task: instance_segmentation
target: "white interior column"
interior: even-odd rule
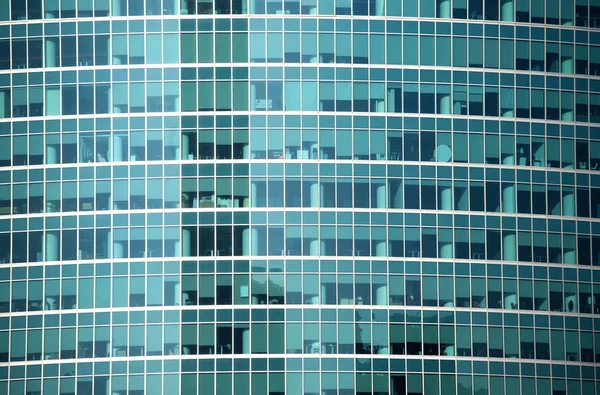
[[[561,112],[561,120],[563,121],[567,121],[569,122],[574,120],[574,116],[573,111],[572,109],[568,109]]]
[[[310,256],[314,256],[325,255],[325,243],[323,242],[318,239],[313,239],[310,243]]]
[[[576,253],[575,249],[563,247],[563,263],[566,264],[575,264],[576,262]]]
[[[0,91],[0,119],[3,118],[7,118],[6,109],[6,91],[2,91],[4,90]]]
[[[450,18],[451,16],[451,9],[450,0],[441,0],[439,3],[439,11],[438,18]]]
[[[47,145],[46,148],[46,164],[57,164],[57,150],[55,146],[53,145]]]
[[[569,74],[573,74],[573,57],[567,57],[562,60],[561,68],[561,72],[564,73]]]
[[[322,57],[320,55],[316,54],[315,54],[311,56],[309,61],[311,62],[309,63],[321,63],[322,61]]]
[[[502,0],[501,3],[501,21],[506,22],[513,22],[514,20],[514,13],[513,0]]]
[[[449,185],[444,187],[439,187],[441,188],[440,199],[440,209],[443,210],[452,210],[452,189]]]
[[[251,82],[250,85],[250,110],[256,110],[255,104],[256,100],[256,91],[257,89],[256,84]],[[252,6],[254,2],[253,0],[252,1]]]
[[[310,186],[310,207],[315,208],[321,207],[324,206],[323,201],[324,195],[323,191],[323,187],[322,185],[320,186],[318,181],[314,181]]]
[[[386,193],[386,184],[382,184],[377,186],[376,193],[376,207],[380,209],[385,209],[386,207],[386,198],[387,194]]]
[[[517,298],[516,294],[510,294],[504,297],[504,309],[518,309]]]
[[[375,304],[378,305],[387,305],[388,303],[388,297],[387,286],[385,285],[378,284],[376,290],[376,297]]]
[[[515,213],[515,187],[514,183],[509,183],[503,187],[502,192],[502,212],[509,213]]]
[[[384,16],[385,14],[385,0],[376,0],[375,5],[375,16]]]
[[[387,91],[387,111],[390,112],[395,112],[395,98],[396,92],[395,88],[388,88]]]
[[[180,306],[181,304],[181,287],[180,283],[176,283],[174,287],[174,305],[176,306]]]
[[[378,241],[376,245],[375,252],[375,256],[380,257],[386,257],[388,254],[387,247],[388,245],[386,241]]]
[[[243,206],[246,207],[252,207],[256,204],[257,196],[257,186],[255,182],[250,182],[250,187],[249,196],[245,197],[243,201]]]
[[[46,257],[46,261],[59,261],[59,242],[58,233],[56,232],[46,231],[45,251]]]
[[[56,67],[57,65],[57,55],[56,51],[57,43],[54,39],[50,38],[45,38],[45,67]]]
[[[112,0],[112,15],[113,17],[117,17],[122,16],[121,11],[121,0]]]
[[[113,240],[112,235],[112,231],[109,231],[107,235],[107,257],[115,259],[119,259],[124,257],[124,246],[122,242],[114,241]]]
[[[250,328],[246,328],[242,330],[242,340],[241,338],[242,346],[242,353],[245,354],[250,354],[250,339],[251,341],[250,334]]]
[[[378,112],[385,112],[386,110],[385,103],[385,99],[376,99],[375,106],[376,106],[375,111]]]
[[[242,231],[242,255],[247,256],[254,256],[258,255],[258,230],[254,228],[247,228]]]
[[[449,259],[453,258],[453,245],[451,241],[449,242],[440,242],[440,246],[439,257],[445,259]]]
[[[250,157],[249,145],[250,144],[246,143],[242,146],[242,159],[249,159]]]
[[[189,136],[187,133],[183,133],[182,136],[180,153],[180,157],[178,157],[178,159],[189,160],[189,159],[193,159],[193,155],[192,157],[190,157],[189,150]]]
[[[119,136],[112,136],[112,161],[115,162],[119,162],[123,161],[123,142],[121,137]]]
[[[563,194],[563,200],[562,198],[563,208],[563,216],[574,216],[575,214],[575,206],[574,193],[572,192],[568,192]]]
[[[508,261],[516,261],[516,233],[512,232],[504,232],[504,234],[502,242],[503,260]]]
[[[191,231],[188,229],[182,229],[181,236],[181,240],[175,242],[175,250],[174,252],[176,257],[182,256],[183,257],[187,257],[191,256]]]
[[[445,94],[447,95],[442,96],[440,100],[440,104],[439,113],[442,114],[450,114],[452,113],[452,109],[451,98],[450,94]],[[448,3],[449,3],[449,0],[444,1]]]

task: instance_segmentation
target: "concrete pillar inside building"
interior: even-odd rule
[[[395,112],[395,101],[396,89],[394,88],[388,88],[387,93],[387,111],[390,112]]]
[[[441,0],[439,3],[439,12],[438,17],[441,18],[450,18],[451,16],[451,7],[450,0]]]
[[[258,230],[253,228],[247,228],[242,231],[242,255],[247,256],[254,256],[258,255]]]
[[[566,109],[561,112],[561,120],[569,122],[574,120],[574,114],[572,109]]]
[[[390,208],[402,208],[403,206],[403,198],[402,183],[400,182],[393,184],[390,181],[388,184],[390,192]]]
[[[504,309],[518,309],[517,299],[517,295],[515,294],[510,294],[504,297]]]
[[[378,305],[387,305],[388,303],[388,295],[387,286],[385,285],[381,285],[377,284],[373,286],[377,286],[376,291],[376,297],[375,304]]]
[[[325,244],[324,242],[319,240],[320,239],[313,239],[310,243],[310,256],[314,256],[325,255]]]
[[[385,14],[385,0],[376,0],[375,5],[375,16],[384,16]]]
[[[389,350],[388,347],[382,346],[384,347],[379,348],[377,352],[377,354],[381,355],[385,355],[389,354]]]
[[[376,193],[376,208],[382,209],[386,208],[386,199],[387,195],[386,190],[386,184],[382,184],[377,186]]]
[[[46,234],[45,247],[46,261],[59,261],[59,241],[58,232],[52,232],[48,231]]]
[[[324,193],[323,186],[319,184],[318,180],[310,184],[310,207],[315,208],[324,206],[323,202],[324,200]]]
[[[250,334],[250,328],[246,328],[242,330],[241,343],[242,341],[242,353],[245,354],[250,354],[250,339],[251,341]]]
[[[242,147],[242,159],[249,159],[250,155],[249,146],[248,144],[244,144]]]
[[[561,72],[567,74],[573,74],[573,58],[571,57],[567,57],[563,58],[561,66]]]
[[[502,242],[502,246],[503,260],[508,261],[516,261],[516,233],[512,232],[504,232],[504,234]]]
[[[123,142],[121,137],[117,136],[113,136],[112,139],[112,161],[117,162],[123,161]]]
[[[449,259],[453,258],[453,246],[452,242],[440,242],[440,246],[439,257],[445,259]]]
[[[180,283],[176,283],[174,287],[174,305],[176,306],[180,306],[181,304],[181,288]]]
[[[124,246],[123,242],[117,241],[113,241],[112,236],[112,232],[108,232],[107,237],[107,257],[115,259],[119,259],[124,257]]]
[[[256,84],[251,82],[250,85],[250,110],[256,110],[256,106],[257,92],[256,93],[257,89]]]
[[[7,117],[6,108],[6,91],[0,91],[0,120],[1,118],[5,118]]]
[[[319,12],[317,10],[317,6],[315,5],[311,7],[308,12],[311,15],[315,15]]]
[[[564,311],[567,312],[576,312],[578,311],[577,304],[577,296],[575,295],[570,295],[565,297],[565,302]]]
[[[375,111],[378,112],[385,112],[386,110],[385,104],[385,100],[383,99],[376,99],[376,107]]]
[[[563,195],[562,201],[563,209],[563,216],[574,216],[575,214],[575,206],[574,193],[572,192],[568,192],[564,194]]]
[[[320,304],[324,304],[326,300],[326,287],[323,285],[321,285],[320,290],[320,295],[313,296],[311,299],[311,303],[316,305]]]
[[[252,182],[250,182],[250,187],[249,196],[245,197],[243,202],[243,206],[246,207],[251,207],[256,204],[257,196],[257,187],[256,183]]]
[[[46,164],[57,164],[57,149],[55,146],[51,145],[47,145],[46,150]]]
[[[515,165],[515,159],[514,155],[508,154],[507,155],[503,155],[502,160],[502,165],[506,165],[510,166],[511,165]]]
[[[122,16],[121,9],[121,0],[112,0],[112,15],[113,17],[117,17]]]
[[[454,302],[450,301],[446,302],[444,305],[444,307],[448,307],[450,308],[454,307]]]
[[[388,243],[385,241],[380,241],[376,243],[375,252],[375,256],[382,257],[384,257],[388,255]]]
[[[454,114],[461,114],[462,106],[461,102],[457,101],[454,104]]]
[[[576,253],[575,249],[568,248],[564,247],[563,250],[563,263],[568,264],[575,264],[576,262]]]
[[[445,187],[441,187],[440,200],[440,209],[443,210],[452,210],[452,189],[449,185]]]
[[[49,38],[45,38],[45,67],[57,67],[57,42],[53,39]]]
[[[185,133],[182,136],[180,154],[181,155],[178,159],[188,160],[189,159],[194,159],[189,157],[189,135]]]
[[[515,213],[515,186],[512,182],[503,186],[502,193],[502,212],[509,213]]]
[[[502,111],[502,117],[507,118],[512,118],[514,117],[514,113],[513,109],[507,109]]]
[[[176,248],[175,253],[178,257],[180,253],[182,257],[187,257],[191,256],[191,231],[188,229],[182,229],[181,238],[181,249],[180,251],[179,247],[176,242]]]
[[[501,21],[506,22],[513,22],[514,20],[514,11],[513,0],[502,0],[501,3]]]
[[[317,54],[310,56],[310,63],[321,63],[322,61],[322,57],[319,55],[315,55]]]
[[[45,310],[57,310],[57,304],[56,299],[51,297],[47,297],[45,301]]]
[[[442,96],[440,100],[440,104],[439,113],[442,114],[451,114],[452,112],[452,107],[450,94],[447,94]],[[449,0],[444,1],[448,3],[449,3]]]

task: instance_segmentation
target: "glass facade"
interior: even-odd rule
[[[600,0],[0,0],[0,395],[156,395],[160,394],[311,395],[387,394],[396,395],[600,395]]]

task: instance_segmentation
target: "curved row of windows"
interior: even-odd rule
[[[236,270],[235,274],[202,274],[198,275],[178,274],[118,275],[128,264],[115,263],[115,276],[79,278],[14,280],[10,282],[0,282],[0,312],[31,312],[78,309],[168,306],[264,305],[341,305],[358,308],[363,305],[394,306],[416,306],[487,309],[528,310],[592,314],[600,315],[600,283],[561,281],[559,268],[552,268],[552,276],[559,280],[540,279],[536,270],[536,279],[531,279],[531,266],[518,266],[521,278],[508,277],[444,276],[411,274],[341,273],[302,274],[262,273],[249,275]],[[130,263],[133,272],[144,268],[144,262]],[[215,262],[201,261],[202,271],[206,271]],[[403,262],[391,261],[390,271],[403,266]],[[163,262],[148,262],[148,268],[154,270]],[[111,274],[101,272],[101,268],[109,265],[98,264],[98,274]],[[283,261],[270,265],[283,267]],[[414,262],[406,262],[407,267],[415,266]],[[235,261],[236,266],[243,266],[243,262]],[[343,268],[352,265],[339,265]]]
[[[0,118],[12,118],[73,115],[161,112],[250,111],[326,111],[369,113],[386,113],[462,115],[559,120],[569,122],[600,122],[600,94],[583,92],[522,88],[459,84],[359,82],[325,82],[289,80],[284,83],[280,81],[259,82],[237,81],[162,82],[102,83],[71,84],[6,88],[0,88],[2,103],[0,107]]]
[[[593,171],[600,171],[600,141],[589,139],[583,130],[577,130],[577,137],[565,127],[562,139],[551,130],[546,137],[537,134],[525,135],[528,130],[518,130],[515,136],[510,124],[502,126],[502,131],[489,127],[486,134],[456,130],[452,132],[438,122],[438,131],[401,129],[393,129],[392,124],[386,129],[322,129],[268,128],[203,129],[128,131],[106,131],[57,134],[53,133],[28,135],[15,133],[10,136],[0,137],[0,167],[32,165],[48,165],[82,163],[175,161],[184,160],[183,173],[190,176],[190,161],[248,159],[269,160],[270,176],[282,175],[275,170],[275,162],[285,160],[311,160],[328,161],[339,160],[370,161],[393,161],[387,172],[391,175],[399,174],[394,161],[427,162],[432,165],[459,163],[517,166],[520,181],[530,181],[520,167],[534,167],[536,182],[546,182],[546,177],[541,177],[541,168],[574,169]],[[207,176],[215,174],[208,165],[202,164],[200,175]],[[241,165],[236,165],[236,175],[248,175],[248,170],[242,172]],[[321,176],[332,176],[336,173],[324,167]],[[219,163],[219,176],[230,175],[221,172],[225,169]],[[385,171],[377,171],[373,176],[385,176]],[[290,164],[286,175],[301,175],[291,172]],[[424,170],[422,177],[434,177]],[[340,170],[337,175],[351,176]],[[78,178],[85,179],[91,176],[82,174]],[[578,180],[586,186],[589,181]],[[457,173],[457,178],[467,178]],[[266,174],[253,168],[260,175]]]
[[[0,233],[0,258],[3,263],[37,262],[67,260],[118,259],[152,257],[236,256],[361,256],[493,260],[591,265],[600,265],[600,239],[596,236],[539,232],[490,229],[461,229],[407,226],[352,226],[318,225],[234,225],[177,226],[138,228],[105,228],[74,230],[21,231],[15,228],[12,233]]]
[[[543,32],[540,41],[521,39],[489,37],[481,38],[481,34],[469,37],[449,36],[450,31],[435,35],[432,27],[430,35],[380,33],[364,34],[337,33],[275,32],[194,33],[172,33],[72,35],[62,35],[58,37],[0,40],[0,69],[15,69],[113,65],[117,66],[129,64],[226,63],[268,63],[373,64],[486,68],[512,70],[526,70],[569,74],[600,75],[600,58],[598,45],[587,45],[587,40],[578,39],[576,45],[566,38],[561,42],[544,41]],[[594,35],[591,42],[597,44],[598,38]]]
[[[12,0],[8,1],[0,9],[0,21],[34,20],[38,19],[135,16],[234,14],[310,15],[365,16],[444,18],[547,24],[587,27],[600,27],[600,6],[593,0],[497,0],[444,0],[397,1],[373,0],[168,0],[61,0]]]
[[[0,362],[10,362],[43,360],[174,355],[249,354],[360,354],[448,356],[494,358],[514,358],[561,361],[578,361],[591,363],[600,361],[600,333],[596,332],[559,329],[464,325],[453,325],[451,315],[448,325],[409,323],[307,323],[265,323],[249,322],[196,324],[157,324],[121,326],[108,326],[50,329],[52,328],[23,330],[15,328],[10,332],[0,330]],[[362,314],[370,314],[371,310],[357,310],[357,322]],[[391,315],[404,315],[404,311],[393,311]]]
[[[491,168],[486,181],[476,175],[472,180],[441,180],[413,178],[407,173],[403,179],[401,173],[368,177],[351,177],[316,175],[303,177],[278,175],[246,177],[161,178],[157,177],[93,181],[73,181],[0,185],[0,215],[115,210],[174,209],[203,209],[207,210],[258,207],[281,208],[342,208],[430,210],[447,210],[530,214],[600,218],[600,190],[583,184],[576,187],[567,182],[562,186],[530,181],[519,174],[520,182],[515,182],[513,173],[503,174],[503,181]]]
[[[488,373],[488,362],[480,361],[474,363],[446,361],[390,360],[362,358],[356,359],[330,358],[322,363],[324,372],[319,372],[320,361],[316,359],[253,358],[252,360],[235,358],[234,363],[229,360],[184,360],[185,372],[180,376],[176,361],[155,359],[144,369],[143,361],[122,362],[70,363],[57,364],[45,363],[42,375],[42,365],[27,365],[27,380],[25,380],[25,366],[11,365],[11,381],[0,381],[0,391],[16,395],[40,395],[43,387],[44,394],[63,395],[78,393],[84,395],[109,392],[116,394],[127,393],[133,395],[157,395],[170,391],[191,394],[200,393],[226,395],[270,394],[275,395],[329,394],[352,395],[388,394],[401,395],[454,395],[458,394],[497,395],[511,394],[536,395],[560,394],[567,395],[593,394],[598,390],[594,380],[594,369],[589,367],[566,366],[556,364],[550,365],[507,363],[491,362]],[[0,368],[0,373],[8,377],[7,368]],[[111,366],[118,374],[108,377]],[[339,363],[340,372],[335,372]],[[524,372],[519,376],[520,368]]]

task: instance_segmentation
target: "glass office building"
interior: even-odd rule
[[[0,395],[156,395],[160,394],[311,395],[385,394],[400,395],[600,395],[600,0],[0,0]]]

